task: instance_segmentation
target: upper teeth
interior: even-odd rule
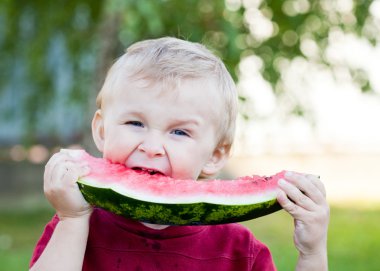
[[[152,175],[158,173],[156,170],[151,169],[139,168],[141,167],[137,167],[133,169],[138,170],[146,171],[148,173]]]

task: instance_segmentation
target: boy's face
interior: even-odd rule
[[[139,82],[129,82],[125,79],[120,79],[114,84],[114,88],[103,101],[102,109],[96,112],[93,121],[93,136],[98,149],[103,153],[103,157],[115,163],[121,163],[131,168],[156,172],[179,179],[197,179],[201,172],[210,175],[214,174],[223,167],[227,154],[224,147],[218,147],[218,118],[223,111],[220,93],[216,87],[214,80],[198,79],[182,80],[179,89],[163,89],[159,83],[149,87],[145,87]]]

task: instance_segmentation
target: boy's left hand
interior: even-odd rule
[[[326,198],[326,194],[324,186],[318,176],[298,173],[288,171],[285,175],[285,180],[279,180],[280,191],[276,199],[280,204],[294,219],[295,224],[294,239],[295,246],[302,255],[313,255],[326,253],[327,247],[327,232],[329,220],[329,207]]]

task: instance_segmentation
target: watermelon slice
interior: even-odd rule
[[[284,176],[284,171],[270,177],[250,176],[243,177],[233,180],[179,180],[158,174],[152,175],[148,172],[129,169],[121,164],[114,164],[104,159],[92,157],[83,150],[70,150],[69,154],[81,160],[86,160],[91,168],[89,175],[81,178],[77,181],[84,198],[91,204],[125,217],[149,223],[167,225],[199,225],[228,223],[248,220],[269,214],[281,209],[276,199],[278,188],[277,181]]]

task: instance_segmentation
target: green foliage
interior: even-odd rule
[[[41,120],[41,115],[48,114],[58,97],[57,93],[60,86],[66,85],[67,105],[74,103],[81,104],[85,113],[89,111],[88,97],[94,98],[98,87],[109,65],[128,45],[139,40],[169,35],[196,41],[203,41],[223,57],[231,70],[240,61],[239,51],[234,44],[235,37],[242,28],[235,28],[225,17],[224,1],[199,1],[195,0],[177,1],[120,1],[116,0],[104,1],[79,0],[81,1],[4,1],[0,3],[0,18],[4,23],[0,49],[4,54],[0,67],[2,76],[0,80],[0,93],[11,92],[13,97],[20,100],[17,109],[23,111],[27,143],[38,142],[38,124]],[[9,106],[1,111],[8,121],[16,116],[15,106]],[[61,78],[68,78],[63,83]]]
[[[93,67],[86,67],[85,62],[89,55],[94,53],[92,41],[100,18],[102,6],[98,0],[95,6],[91,0],[75,1],[1,1],[0,6],[0,17],[4,24],[1,35],[0,49],[3,53],[0,69],[3,76],[0,77],[0,94],[4,91],[10,91],[14,99],[18,99],[17,110],[13,106],[7,108],[5,113],[10,117],[18,111],[23,112],[25,130],[30,142],[35,141],[37,123],[41,115],[49,113],[49,105],[54,104],[54,100],[58,99],[57,92],[59,81],[62,74],[62,68],[66,69],[65,73],[69,75],[69,82],[64,82],[68,87],[68,101],[85,104],[87,94],[85,85],[93,71]],[[62,48],[58,53],[56,48]]]
[[[162,0],[158,1],[114,1],[108,12],[114,16],[120,16],[121,20],[119,28],[119,39],[124,48],[137,41],[143,39],[155,38],[165,36],[173,36],[193,41],[204,43],[222,58],[226,63],[233,74],[234,68],[240,60],[240,49],[236,47],[235,40],[237,35],[247,31],[242,22],[242,14],[240,14],[240,25],[232,24],[228,17],[233,16],[231,12],[225,9],[224,1],[190,0],[177,1],[171,0]]]
[[[237,81],[238,75],[236,67],[242,57],[252,54],[259,56],[263,62],[262,73],[264,78],[271,83],[276,94],[280,95],[284,92],[280,64],[281,60],[291,60],[297,57],[301,57],[330,66],[335,63],[329,63],[324,54],[324,50],[328,44],[328,37],[331,29],[339,29],[347,33],[352,33],[365,38],[374,44],[378,41],[378,33],[369,31],[374,22],[369,13],[369,7],[373,1],[355,0],[351,9],[342,10],[338,5],[338,1],[293,0],[279,1],[250,1],[166,0],[118,0],[96,1],[87,0],[69,1],[28,1],[24,0],[14,1],[0,1],[0,50],[2,54],[0,65],[0,96],[7,92],[17,102],[17,111],[14,105],[5,105],[0,112],[3,120],[13,122],[22,117],[25,130],[25,136],[30,144],[37,142],[41,126],[46,130],[46,125],[41,124],[41,116],[51,114],[55,109],[56,100],[63,98],[57,94],[63,91],[67,107],[73,104],[80,105],[85,116],[90,114],[89,96],[92,101],[110,64],[129,45],[138,40],[166,36],[174,36],[205,43],[221,57]],[[249,21],[263,17],[273,29],[266,37],[260,37],[254,34],[262,25]],[[352,69],[352,75],[364,91],[369,91],[371,86],[365,73]],[[313,41],[318,47],[318,55],[310,57],[302,48],[302,42],[306,39]],[[302,116],[302,104],[294,104],[299,109],[290,111]],[[59,135],[62,131],[54,131],[50,135]]]
[[[275,91],[279,92],[284,91],[281,82],[281,70],[278,66],[278,60],[282,59],[286,59],[290,60],[296,57],[311,58],[302,49],[302,42],[306,39],[314,41],[318,46],[318,56],[313,56],[312,60],[323,63],[328,66],[335,65],[327,60],[324,53],[328,43],[329,32],[334,29],[339,29],[346,33],[353,33],[368,39],[376,44],[376,39],[369,33],[365,33],[363,30],[367,25],[369,17],[369,7],[373,1],[353,1],[353,5],[352,10],[342,11],[337,7],[337,1],[310,1],[294,0],[280,1],[270,0],[262,2],[258,9],[270,19],[274,26],[274,33],[264,41],[251,36],[247,37],[245,47],[252,51],[262,59],[264,63],[263,74],[264,78],[273,85]],[[367,79],[364,83],[369,83]]]

